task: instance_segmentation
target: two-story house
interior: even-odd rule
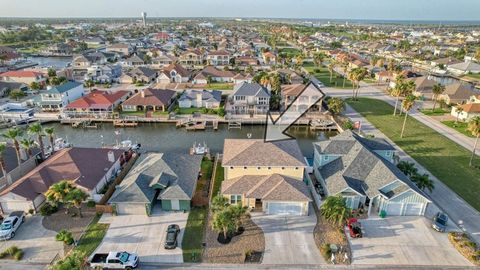
[[[270,104],[270,94],[268,90],[261,85],[256,83],[251,83],[243,82],[234,86],[234,92],[230,95],[226,104],[226,112],[232,114],[249,114],[252,116],[258,114],[265,114],[268,112]]]
[[[311,186],[322,185],[324,192],[323,197],[339,195],[346,199],[347,206],[353,209],[363,208],[368,211],[368,215],[378,215],[381,211],[385,211],[387,215],[392,216],[408,215],[419,216],[424,215],[426,208],[431,202],[422,190],[417,188],[395,165],[395,148],[386,141],[381,139],[368,139],[348,130],[328,140],[314,143],[313,182]]]
[[[224,180],[221,186],[221,194],[227,198],[231,204],[240,204],[249,208],[262,211],[268,214],[308,215],[311,200],[308,188],[304,180],[304,174],[306,163],[298,144],[295,140],[268,142],[261,140],[237,139],[226,139],[224,143],[222,165],[224,169]]]
[[[187,70],[181,65],[177,63],[173,63],[168,66],[164,68],[162,72],[159,75],[157,79],[157,83],[185,83],[189,81],[190,79],[190,72]]]
[[[58,111],[63,108],[69,103],[74,101],[83,96],[85,93],[83,84],[76,82],[70,81],[61,85],[53,87],[44,91],[42,91],[37,102],[43,111]]]
[[[216,51],[212,51],[207,54],[207,64],[215,66],[227,66],[230,64],[231,54],[227,51],[223,50],[220,50]]]
[[[178,60],[182,65],[190,67],[195,66],[203,65],[203,63],[205,59],[205,53],[198,49],[191,49],[193,50],[188,50],[182,54],[180,56]]]
[[[23,83],[29,85],[34,82],[38,83],[41,87],[45,86],[46,82],[46,78],[43,73],[38,72],[34,71],[29,71],[20,70],[16,71],[8,71],[0,74],[0,79],[1,81],[10,82]]]
[[[192,108],[190,107],[199,108],[220,108],[221,98],[222,92],[215,90],[207,91],[209,90],[186,90],[180,97],[178,100],[178,104],[180,108]]]
[[[282,85],[281,90],[281,110],[286,110],[290,105],[290,111],[297,112],[304,112],[308,110],[310,112],[321,112],[323,99],[325,95],[314,83],[310,83],[306,85],[302,84],[296,84]]]

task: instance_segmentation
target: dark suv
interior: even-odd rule
[[[439,212],[438,212],[433,219],[432,226],[432,228],[439,232],[445,232],[447,226],[448,220],[448,218],[446,214]]]
[[[175,224],[172,224],[168,226],[167,231],[166,240],[164,246],[165,249],[175,249],[177,246],[177,237],[180,231],[180,230],[179,226]]]

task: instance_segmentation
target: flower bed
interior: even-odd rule
[[[470,239],[465,233],[451,232],[447,235],[450,241],[457,250],[466,258],[471,262],[476,265],[480,265],[480,251],[477,246],[475,242]]]

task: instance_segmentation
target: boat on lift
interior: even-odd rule
[[[209,149],[206,143],[204,141],[203,145],[202,143],[198,143],[198,144],[195,142],[190,150],[190,153],[193,155],[205,155],[209,153]]]
[[[113,147],[116,149],[133,150],[139,150],[141,146],[141,144],[137,143],[132,143],[132,141],[130,140],[125,140],[123,141],[122,141],[118,144]]]

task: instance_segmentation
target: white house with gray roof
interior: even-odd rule
[[[265,114],[269,111],[270,98],[270,94],[268,90],[264,87],[257,83],[253,83],[243,82],[235,85],[233,92],[229,97],[226,103],[225,108],[226,112],[232,114],[248,114],[252,115],[261,114]]]
[[[74,81],[70,81],[61,85],[50,88],[46,91],[42,91],[37,100],[37,102],[43,111],[58,111],[60,110],[70,103],[82,97],[85,93],[83,84]]]
[[[213,90],[210,91],[206,90],[186,90],[182,94],[178,100],[179,107],[182,108],[216,108],[220,107],[221,99],[221,91]]]
[[[188,211],[191,207],[191,199],[193,198],[196,187],[201,165],[202,157],[197,155],[191,155],[179,153],[151,153],[143,153],[136,162],[134,166],[113,194],[109,201],[109,205],[115,205],[117,214],[145,214],[149,215],[153,207],[160,207],[164,210],[168,211],[173,210],[183,210]]]
[[[386,141],[379,139],[366,139],[351,131],[346,131],[328,140],[314,143],[314,163],[313,167],[315,178],[323,187],[326,196],[340,195],[345,198],[348,206],[352,209],[368,207],[368,215],[375,215],[383,211],[388,215],[396,216],[403,215],[424,215],[427,205],[431,202],[424,193],[420,190],[396,167],[394,159],[395,149]]]

